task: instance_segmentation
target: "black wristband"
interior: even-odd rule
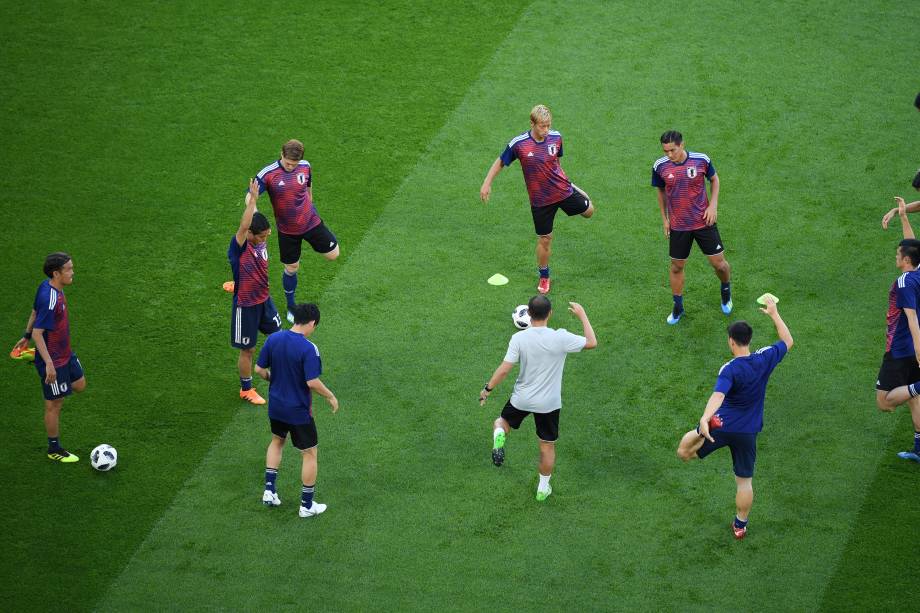
[[[490,393],[495,388],[490,388],[488,387],[488,383],[486,383],[483,388],[483,390]]]
[[[23,335],[23,339],[27,339],[25,340],[31,339],[32,333],[29,331],[25,331]]]

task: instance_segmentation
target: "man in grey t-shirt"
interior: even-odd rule
[[[492,459],[495,466],[501,466],[504,460],[504,445],[506,436],[512,428],[517,429],[527,415],[533,414],[540,449],[539,482],[536,499],[543,502],[551,493],[550,480],[555,462],[555,442],[558,437],[559,414],[561,407],[561,388],[563,369],[567,354],[595,348],[598,344],[595,335],[584,309],[580,304],[571,302],[569,309],[582,323],[585,336],[579,336],[562,329],[554,330],[546,326],[552,312],[551,303],[544,295],[532,297],[527,305],[532,326],[512,336],[504,359],[480,393],[480,406],[484,405],[492,390],[502,382],[516,364],[520,363],[520,371],[510,398],[494,423]]]

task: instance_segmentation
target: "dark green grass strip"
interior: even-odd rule
[[[3,602],[11,609],[63,606],[86,611],[118,572],[241,404],[236,397],[235,354],[226,344],[229,298],[218,288],[229,272],[224,253],[240,213],[239,201],[247,178],[276,157],[280,144],[290,136],[304,139],[316,176],[314,192],[321,213],[342,242],[343,258],[337,265],[322,265],[318,257],[306,253],[299,298],[316,299],[375,218],[523,8],[523,3],[489,7],[490,20],[481,22],[482,4],[444,7],[403,2],[234,7],[212,2],[162,5],[58,2],[11,7],[1,25],[0,65],[4,89],[2,176],[5,212],[16,227],[15,252],[0,260],[6,290],[0,293],[0,329],[10,346],[24,325],[46,252],[65,248],[74,255],[77,278],[69,293],[74,344],[86,368],[90,387],[84,396],[67,400],[62,422],[64,442],[85,457],[92,446],[106,440],[121,449],[121,464],[113,474],[94,475],[85,461],[76,466],[55,466],[43,457],[40,390],[30,367],[3,361],[4,444],[0,460],[5,488],[0,557]],[[282,305],[277,259],[271,267],[276,300]]]

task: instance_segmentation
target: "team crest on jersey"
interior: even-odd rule
[[[298,173],[296,178],[298,183],[301,185],[305,185],[306,178],[304,173]]]
[[[554,156],[557,154],[558,148],[556,144],[550,144],[547,149],[549,154],[550,155]]]
[[[693,166],[691,166],[687,168],[687,177],[691,179],[695,178],[697,175],[697,168]]]

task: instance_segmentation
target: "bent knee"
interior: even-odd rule
[[[340,254],[340,250],[337,245],[332,251],[323,254],[326,259],[330,261],[334,260],[338,258]]]
[[[86,381],[85,377],[84,377],[72,383],[72,387],[73,391],[79,393],[84,391],[86,387]]]
[[[590,203],[586,211],[581,214],[583,217],[588,218],[592,217],[595,211],[594,205]]]
[[[291,264],[284,263],[284,269],[287,273],[292,274],[298,272],[300,263],[299,261]]]

